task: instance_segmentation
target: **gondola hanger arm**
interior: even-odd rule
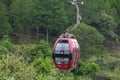
[[[80,24],[81,16],[79,12],[79,6],[77,4],[76,0],[72,0],[69,2],[73,5],[75,5],[77,12],[77,16],[75,17],[77,17],[75,26],[71,29],[69,30],[68,28],[67,31],[61,34],[60,37],[66,37],[67,39],[67,37],[71,38],[75,38],[76,37],[72,34],[69,34],[76,29],[79,25]],[[81,2],[82,6],[84,3],[85,2]]]
[[[74,5],[75,5],[77,12],[77,16],[75,17],[77,17],[75,26],[71,29],[66,32],[71,32],[77,28],[79,26],[81,18],[82,18],[79,12],[79,6],[77,4],[76,0],[71,0],[70,3]],[[82,6],[84,3],[85,2],[81,2]]]

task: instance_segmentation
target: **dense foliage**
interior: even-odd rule
[[[56,36],[60,35],[60,33],[65,31],[65,29],[75,23],[76,15],[75,7],[73,5],[69,4],[69,1],[65,0],[41,0],[10,0],[8,1],[4,0],[0,0],[1,7],[0,8],[0,37],[1,37],[6,34],[10,34],[13,33],[18,36],[25,35],[37,36],[37,40],[48,38],[47,40],[50,41],[48,40],[53,41],[50,39],[54,39]],[[80,12],[82,16],[82,21],[86,24],[93,26],[102,34],[109,40],[116,42],[120,41],[119,40],[119,38],[120,30],[119,32],[120,26],[119,28],[120,23],[120,19],[119,21],[120,15],[119,6],[118,6],[120,2],[119,0],[113,0],[115,1],[109,0],[102,0],[98,1],[94,0],[88,1],[90,0],[78,0],[78,5],[80,6]],[[79,4],[81,2],[79,1],[84,1],[85,4],[83,5]]]
[[[69,4],[69,0],[0,0],[0,80],[120,80],[120,75],[119,77],[120,71],[120,46],[119,48],[120,40],[120,0],[84,0],[77,0],[78,4],[80,8],[80,13],[82,17],[81,24],[72,32],[76,37],[81,47],[81,59],[80,64],[77,69],[70,71],[65,71],[61,72],[55,68],[51,55],[51,48],[53,45],[53,43],[56,39],[61,33],[66,31],[66,29],[69,29],[74,26],[76,19],[76,9],[73,5]],[[83,5],[80,4],[81,1],[84,1],[85,4]]]
[[[1,70],[0,79],[3,80],[82,80],[91,79],[95,80],[104,79],[104,80],[109,79],[111,80],[116,79],[114,80],[120,79],[119,75],[120,71],[120,63],[119,65],[120,57],[119,52],[116,52],[114,51],[115,54],[112,54],[113,52],[105,53],[98,54],[97,52],[91,53],[93,52],[81,51],[81,60],[80,64],[77,68],[77,69],[70,71],[62,71],[62,72],[56,69],[53,63],[53,61],[51,57],[51,50],[50,45],[43,40],[41,40],[39,44],[18,45],[15,45],[10,42],[8,38],[8,37],[5,36],[3,40],[1,41],[0,54],[0,72]],[[86,46],[86,50],[90,50],[87,48]],[[91,49],[91,51],[94,51],[94,49]],[[7,42],[7,44],[9,45],[5,46]],[[83,49],[81,46],[81,50]],[[84,56],[82,55],[85,54]],[[89,55],[89,59],[88,57]],[[47,53],[49,54],[46,54]],[[90,53],[92,54],[89,54]]]

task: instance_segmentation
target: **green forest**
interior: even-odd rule
[[[81,48],[80,55],[81,55],[80,62],[77,68],[73,70],[64,71],[62,72],[57,69],[56,68],[53,62],[52,55],[52,48],[54,43],[61,33],[65,32],[67,29],[71,29],[76,23],[76,8],[74,5],[70,4],[70,0],[0,0],[0,80],[120,80],[120,0],[77,0],[77,4],[79,5],[80,10],[80,14],[82,17],[80,25],[72,32],[75,36],[78,41]],[[81,1],[83,1],[85,5],[81,5]]]

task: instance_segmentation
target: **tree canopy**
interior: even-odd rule
[[[74,24],[75,24],[76,18],[76,11],[75,6],[71,5],[67,0],[44,0],[10,0],[8,1],[4,0],[0,0],[1,7],[0,16],[0,24],[0,32],[2,35],[7,34],[15,33],[22,34],[20,33],[30,34],[34,36],[37,34],[37,35],[40,41],[41,37],[45,38],[46,34],[48,34],[48,35],[50,39],[55,37],[59,35],[63,32],[65,31],[65,29]],[[80,3],[82,0],[77,0],[78,4],[80,8],[80,13],[82,17],[82,21],[87,24],[93,26],[102,34],[109,39],[113,41],[119,38],[120,37],[118,37],[120,33],[119,29],[118,31],[120,22],[119,18],[120,16],[119,5],[119,0],[113,0],[115,1],[109,0],[102,0],[98,1],[94,0],[88,1],[90,0],[83,0],[84,2],[86,4],[82,5]],[[109,35],[111,37],[109,38],[105,35]],[[111,28],[107,29],[108,26],[111,26]],[[47,30],[49,30],[48,33],[47,32]],[[110,19],[109,20],[109,21],[106,20]],[[114,39],[114,40],[112,39],[113,37]]]

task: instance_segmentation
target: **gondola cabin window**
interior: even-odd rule
[[[59,56],[55,57],[56,64],[68,64],[69,58],[65,58],[64,59],[64,55],[69,54],[69,44],[67,40],[59,40],[57,44],[56,43],[56,47],[54,53],[55,54],[59,54]],[[62,55],[63,57],[61,57]]]

